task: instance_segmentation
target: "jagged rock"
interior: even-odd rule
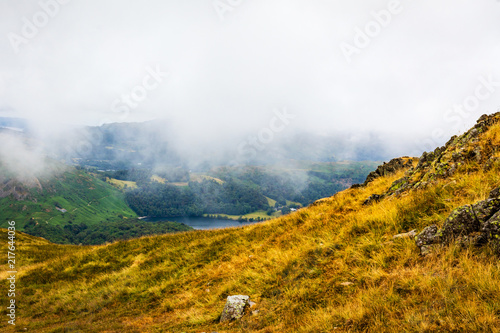
[[[412,238],[416,236],[417,235],[416,228],[415,230],[411,230],[410,232],[398,234],[393,236],[393,239],[404,238],[408,238],[412,237]]]
[[[499,255],[500,253],[500,187],[491,191],[488,199],[476,203],[472,205],[465,205],[454,210],[445,221],[440,231],[435,224],[424,229],[420,234],[415,237],[416,246],[420,248],[422,254],[428,253],[430,246],[438,243],[447,244],[454,240],[459,239],[461,244],[468,245],[480,245],[486,243],[490,244]]]
[[[489,195],[489,199],[500,198],[500,188],[496,188],[491,191]]]
[[[409,178],[405,177],[394,181],[389,190],[390,191],[401,191],[407,188],[408,186],[408,179]]]
[[[476,122],[478,124],[482,122],[483,122],[488,119],[488,115],[487,114],[483,114]]]
[[[500,198],[491,198],[484,201],[481,201],[473,205],[472,206],[475,215],[480,224],[485,222],[493,216],[496,212],[500,210]]]
[[[250,298],[246,295],[236,295],[234,296],[228,296],[227,301],[221,315],[220,322],[224,322],[234,320],[240,320],[243,315],[245,308],[249,303]]]
[[[469,234],[473,232],[479,231],[480,224],[474,213],[472,206],[467,205],[458,208],[453,211],[446,220],[444,224],[442,229],[442,233],[443,241],[447,243],[460,236],[464,236]]]
[[[445,146],[436,148],[433,152],[424,152],[418,161],[417,165],[408,169],[404,177],[392,184],[391,187],[381,194],[384,198],[395,194],[397,195],[409,190],[423,188],[428,184],[456,175],[459,171],[468,172],[476,170],[481,166],[485,170],[489,170],[493,167],[500,166],[500,159],[493,157],[496,152],[500,151],[500,146],[486,142],[486,146],[478,144],[479,140],[483,140],[481,137],[489,128],[500,121],[500,112],[487,116],[483,116],[479,119],[477,124],[467,132],[462,135],[453,137],[447,142]],[[366,181],[370,181],[372,177],[376,176],[381,172],[377,170]]]
[[[369,205],[379,201],[382,199],[382,196],[377,194],[372,194],[370,197],[363,202],[363,205]]]
[[[488,242],[492,243],[493,246],[497,252],[499,252],[500,246],[500,211],[495,214],[487,221],[482,225],[481,230],[481,231]]]
[[[427,246],[432,245],[440,242],[440,236],[438,233],[438,228],[435,224],[430,226],[426,227],[422,232],[415,237],[416,246],[421,250],[421,254],[425,254],[423,253],[423,249],[429,247]]]
[[[407,167],[412,167],[412,161],[410,160],[406,162],[403,158],[395,158],[388,162],[381,165],[374,171],[369,174],[366,179],[363,185],[365,186],[369,183],[380,177],[388,175]]]

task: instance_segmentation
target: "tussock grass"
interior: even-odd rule
[[[18,239],[19,273],[19,299],[18,327],[27,327],[28,331],[49,332],[293,332],[480,332],[497,331],[500,324],[500,267],[498,259],[486,248],[464,248],[457,245],[437,248],[428,257],[420,257],[412,239],[392,239],[393,235],[414,229],[421,230],[432,222],[440,225],[454,208],[486,198],[491,189],[500,185],[500,173],[494,168],[487,172],[458,173],[452,178],[444,179],[426,188],[387,198],[370,206],[362,206],[363,201],[374,193],[384,193],[403,172],[377,179],[365,188],[349,189],[290,215],[251,226],[221,230],[200,231],[144,238],[93,247],[53,245],[43,240],[21,234]],[[228,295],[247,294],[257,303],[258,315],[247,314],[241,321],[228,324],[219,324],[218,319]],[[7,332],[10,328],[2,320],[0,329]],[[0,303],[6,305],[7,299],[2,292]],[[6,240],[6,232],[1,230],[2,237]]]

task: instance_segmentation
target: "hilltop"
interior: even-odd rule
[[[53,245],[43,240],[20,234],[18,240],[19,298],[18,327],[37,332],[313,332],[450,332],[479,332],[496,331],[500,323],[500,268],[495,250],[486,245],[476,246],[455,242],[434,246],[428,255],[422,256],[413,237],[395,236],[415,229],[419,232],[431,224],[441,226],[454,209],[486,199],[492,189],[500,187],[500,114],[482,117],[474,128],[418,159],[405,158],[380,168],[365,182],[283,217],[247,227],[147,237],[94,247]],[[257,305],[239,321],[221,325],[218,320],[228,295],[248,295]],[[2,293],[0,303],[5,305],[8,299]],[[1,321],[0,327],[7,332],[6,321]]]

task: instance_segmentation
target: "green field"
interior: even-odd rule
[[[119,189],[123,189],[126,187],[132,189],[134,189],[138,187],[136,182],[130,181],[119,180],[117,179],[107,177],[106,180],[106,182],[110,184]]]
[[[29,192],[29,196],[23,200],[17,200],[10,196],[0,199],[0,227],[7,227],[7,221],[16,220],[16,226],[21,230],[26,223],[31,219],[36,223],[64,226],[70,222],[76,224],[82,223],[89,225],[107,221],[113,221],[138,217],[126,204],[123,193],[111,185],[104,182],[81,170],[70,169],[49,179],[38,178],[43,190],[38,188],[24,189]],[[18,187],[23,189],[23,184],[19,182]]]
[[[251,219],[251,218],[255,219],[260,217],[262,219],[270,219],[282,216],[281,212],[276,212],[269,216],[266,211],[262,210],[258,211],[243,215],[238,215],[218,214],[204,214],[205,217],[214,216],[219,216],[233,220],[238,220],[240,217],[246,219]]]
[[[268,197],[265,198],[268,200],[268,203],[270,207],[274,207],[277,201]]]

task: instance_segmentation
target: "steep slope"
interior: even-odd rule
[[[500,140],[499,114],[482,118],[488,126],[472,136],[470,131],[429,156],[425,154],[408,170],[403,168],[375,177],[365,185],[346,190],[282,218],[247,227],[141,238],[97,247],[73,247],[68,251],[34,246],[26,240],[19,240],[19,327],[38,332],[203,332],[357,332],[361,331],[378,332],[494,332],[500,324],[500,264],[489,246],[475,247],[453,243],[437,247],[427,256],[421,256],[413,238],[392,236],[415,229],[421,230],[431,224],[442,225],[446,218],[456,207],[486,199],[491,190],[500,186],[500,165],[495,161]],[[239,321],[221,325],[218,320],[228,295],[248,294],[257,305]],[[33,263],[34,252],[47,259]],[[469,157],[479,147],[482,158]],[[364,201],[375,194],[381,196],[369,204]],[[0,304],[7,304],[6,296],[0,293]],[[446,164],[457,167],[449,173]],[[0,327],[7,331],[7,323],[2,321]]]
[[[57,226],[62,226],[70,222],[75,224],[84,223],[88,225],[99,223],[103,221],[113,221],[120,220],[124,217],[133,218],[137,215],[126,205],[123,194],[112,186],[101,181],[84,171],[62,166],[52,161],[51,165],[56,165],[57,169],[52,176],[33,176],[20,180],[10,175],[4,170],[0,171],[0,227],[6,227],[7,220],[15,220],[21,230],[27,222],[31,220],[35,223],[42,223]]]

